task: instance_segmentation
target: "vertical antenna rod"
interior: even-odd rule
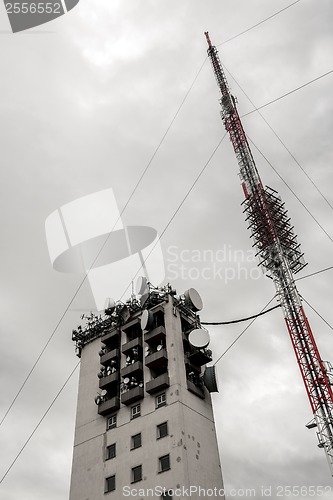
[[[317,427],[318,446],[324,449],[333,476],[333,394],[332,390],[333,372],[331,364],[322,360],[308,320],[303,309],[302,301],[293,276],[306,265],[284,203],[276,191],[262,184],[255,162],[236,107],[236,101],[230,92],[226,78],[216,47],[212,45],[208,32],[205,32],[208,48],[208,53],[221,95],[220,101],[222,120],[231,140],[240,171],[240,176],[245,199],[243,203],[244,211],[259,260],[265,274],[273,280],[276,288],[278,300],[282,307],[287,328],[306,390],[314,418],[306,427],[311,428]]]

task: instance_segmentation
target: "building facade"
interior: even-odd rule
[[[207,332],[201,328],[198,311],[201,307],[201,300],[194,288],[179,297],[170,286],[155,289],[145,282],[140,299],[133,296],[127,303],[111,303],[104,318],[90,317],[86,327],[73,331],[73,337],[81,362],[70,496],[70,500],[93,500],[129,498],[182,498],[188,496],[197,498],[213,491],[215,497],[223,498],[223,485],[210,392],[217,390],[213,368],[204,367],[212,360],[212,353],[207,348]]]

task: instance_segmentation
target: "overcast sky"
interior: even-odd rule
[[[79,285],[82,276],[54,272],[49,259],[44,228],[46,216],[67,202],[111,186],[122,209],[204,62],[207,48],[203,32],[208,30],[216,46],[290,4],[287,0],[209,0],[147,0],[139,2],[132,0],[82,0],[70,13],[44,26],[13,35],[3,6],[0,11],[1,91],[1,251],[0,420],[4,414]],[[310,485],[328,487],[324,498],[331,498],[333,485],[323,450],[318,449],[315,431],[304,428],[312,415],[280,309],[257,320],[217,365],[221,391],[213,397],[221,459],[226,490],[255,488],[259,497],[261,485],[273,486],[272,499],[289,498],[276,495],[278,485]],[[203,321],[225,321],[258,313],[275,294],[273,283],[257,273],[242,209],[242,192],[237,175],[238,169],[230,142],[226,137],[162,238],[167,278],[179,293],[194,286],[204,298]],[[219,47],[221,59],[236,81],[228,75],[233,94],[237,96],[241,116],[254,108],[236,84],[240,85],[257,107],[333,69],[332,3],[328,0],[301,0],[289,9],[252,30]],[[219,114],[218,91],[210,65],[207,60],[177,117],[123,216],[124,224],[151,226],[161,233],[225,132]],[[0,486],[1,500],[61,500],[68,499],[78,379],[77,371]],[[286,181],[286,185],[253,147],[253,152],[264,183],[278,190],[287,204],[308,264],[301,276],[333,265],[332,242],[288,188],[288,184],[322,226],[333,238],[332,209],[316,190],[258,113],[251,113],[243,122],[248,135]],[[264,117],[326,197],[333,204],[332,91],[333,73],[261,110]],[[77,362],[70,332],[80,321],[81,311],[95,308],[88,283],[78,295],[0,430],[0,473],[2,477]],[[332,325],[332,270],[298,282],[301,295]],[[309,307],[305,305],[323,360],[333,360],[333,332]],[[210,328],[215,360],[230,345],[246,324]]]

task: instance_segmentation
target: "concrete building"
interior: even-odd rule
[[[133,297],[126,303],[111,303],[104,318],[90,317],[86,327],[73,331],[73,337],[81,363],[70,496],[70,500],[98,500],[127,498],[182,498],[189,494],[195,499],[207,495],[223,498],[223,485],[210,392],[217,390],[214,371],[204,366],[212,360],[212,353],[207,348],[209,333],[202,329],[197,311],[202,307],[201,298],[193,288],[180,297],[168,286],[156,289],[142,280],[140,299]]]

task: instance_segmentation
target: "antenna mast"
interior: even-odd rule
[[[208,32],[205,32],[208,48],[208,53],[220,92],[221,117],[230,138],[238,163],[245,199],[242,203],[259,261],[266,275],[272,279],[276,288],[278,300],[281,304],[287,328],[301,373],[314,418],[306,427],[311,428],[317,427],[318,446],[325,449],[328,462],[333,476],[333,394],[331,385],[333,374],[332,365],[322,360],[309,323],[304,311],[301,298],[293,276],[306,265],[284,203],[276,191],[262,184],[255,162],[236,107],[236,101],[230,92],[226,78],[216,47],[212,45]]]

